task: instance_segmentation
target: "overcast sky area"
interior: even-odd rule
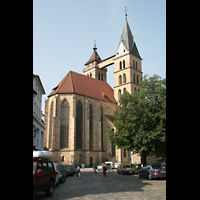
[[[42,95],[42,111],[44,114],[44,103],[53,88],[59,84],[59,83],[69,71],[74,71],[83,74],[84,65],[89,59],[93,52],[94,40],[96,40],[97,51],[102,60],[116,54],[125,21],[125,5],[127,8],[127,16],[128,22],[142,60],[142,67],[143,75],[147,74],[150,76],[156,74],[164,78],[166,77],[166,0],[77,0],[33,0],[33,73],[39,75],[46,93],[45,95]],[[112,65],[107,68],[107,81],[111,87],[114,87],[114,66]]]

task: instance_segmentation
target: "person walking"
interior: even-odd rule
[[[79,177],[79,175],[78,175],[80,171],[80,168],[78,164],[77,166],[77,177]]]
[[[103,165],[103,175],[106,176],[106,174],[107,166],[105,162]]]
[[[111,169],[113,173],[112,165],[111,163],[109,172],[111,172]]]
[[[96,169],[97,169],[96,165],[93,166],[94,173],[97,173]]]

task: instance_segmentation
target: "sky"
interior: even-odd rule
[[[46,94],[42,96],[42,111],[44,114],[45,100],[52,90],[66,75],[70,71],[74,71],[83,74],[84,65],[89,59],[93,52],[94,40],[96,40],[97,52],[102,60],[116,54],[125,21],[125,6],[127,9],[127,19],[133,36],[142,59],[142,67],[143,75],[150,75],[157,74],[162,78],[166,78],[166,0],[77,0],[33,0],[33,73],[39,75],[43,85]],[[112,65],[107,68],[107,81],[111,87],[114,87],[114,66]]]

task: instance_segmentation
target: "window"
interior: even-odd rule
[[[134,72],[133,79],[134,84],[135,82],[135,74]]]
[[[136,92],[137,91],[135,87],[134,92]]]
[[[82,149],[82,120],[83,110],[81,101],[79,100],[76,107],[76,148]]]
[[[50,112],[50,119],[49,134],[49,148],[52,149],[53,147],[53,137],[52,139],[53,135],[53,110],[54,102],[51,103]]]
[[[52,163],[50,162],[48,162],[48,169],[51,170],[53,169]]]
[[[137,74],[137,84],[139,84],[139,78],[138,80],[139,76]]]
[[[122,84],[122,78],[120,74],[119,79],[119,85]]]
[[[124,157],[126,157],[126,150],[124,150]]]
[[[69,104],[66,99],[62,102],[61,108],[61,112],[60,125],[60,148],[68,148],[69,146],[68,147],[69,141]]]
[[[123,60],[123,68],[125,68],[125,60]]]
[[[103,74],[101,74],[101,81],[103,81]]]
[[[118,99],[120,99],[121,95],[121,90],[119,90],[118,93]]]
[[[90,77],[92,77],[92,73],[90,73]]]
[[[137,69],[137,61],[136,63],[136,71]]]
[[[120,60],[120,71],[122,68],[122,62]]]
[[[135,61],[133,59],[133,69],[135,69]]]
[[[91,103],[89,106],[89,149],[92,150],[93,150],[93,111]]]
[[[126,75],[124,73],[123,78],[124,83],[126,83]]]
[[[100,73],[98,73],[98,80],[100,80]]]

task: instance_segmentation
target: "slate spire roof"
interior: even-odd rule
[[[141,59],[142,59],[140,55],[135,42],[129,25],[127,20],[127,16],[126,14],[126,18],[124,26],[120,40],[117,53],[116,56],[117,57],[119,57],[128,53],[130,53]]]
[[[78,94],[106,101],[114,103],[116,103],[115,99],[114,98],[114,91],[110,86],[108,83],[95,79],[91,77],[87,76],[71,71],[70,71],[53,90],[48,96],[49,97],[55,94]]]

